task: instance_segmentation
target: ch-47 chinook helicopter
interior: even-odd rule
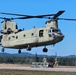
[[[21,49],[25,48],[26,49],[29,51],[31,50],[31,48],[35,47],[44,46],[43,51],[43,52],[47,52],[49,50],[45,47],[48,45],[53,45],[63,40],[64,36],[61,32],[59,28],[58,27],[58,21],[56,20],[76,20],[76,19],[59,18],[57,17],[59,16],[65,11],[60,11],[55,14],[40,15],[34,16],[19,14],[8,13],[0,12],[0,14],[13,15],[18,16],[20,17],[14,18],[10,18],[0,17],[0,19],[4,19],[5,20],[1,22],[2,24],[2,30],[0,31],[1,33],[0,40],[2,48],[2,51],[3,53],[5,48],[9,48],[18,49],[18,53],[21,53]],[[29,19],[31,18],[46,18],[50,19],[46,22],[46,26],[41,28],[35,28],[28,30],[26,30],[18,29],[17,25],[14,21],[13,23],[12,20],[17,19]],[[51,16],[53,17],[50,17]]]

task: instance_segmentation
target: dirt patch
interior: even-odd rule
[[[58,68],[76,68],[76,66],[58,66]]]
[[[0,64],[0,67],[12,67],[10,66],[15,67],[30,67],[32,65],[24,64],[8,64],[2,63],[4,64]]]
[[[4,64],[0,64],[0,67],[31,67],[31,63],[30,65],[26,64],[8,64],[2,63]],[[56,66],[58,67],[53,67],[56,68],[76,68],[76,66]]]

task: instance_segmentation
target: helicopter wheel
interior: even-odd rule
[[[47,52],[49,50],[47,48],[43,48],[43,52]]]
[[[2,50],[3,53],[5,51],[3,47]]]
[[[31,48],[27,48],[27,51],[31,51]]]
[[[20,48],[18,51],[19,55],[21,52]]]
[[[30,45],[28,45],[27,50],[27,51],[31,51],[31,49]]]

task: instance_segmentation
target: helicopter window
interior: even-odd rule
[[[58,32],[58,30],[55,30],[55,32]]]
[[[9,37],[8,39],[10,40],[12,38]]]
[[[53,37],[51,36],[53,35],[49,34],[48,33],[49,37]]]
[[[39,33],[39,37],[43,37],[43,31],[45,30],[40,30]]]
[[[18,29],[18,26],[16,24],[16,29]]]
[[[60,30],[58,30],[58,34],[61,34],[62,36],[62,34]]]
[[[13,36],[11,37],[15,38],[15,36]]]
[[[32,33],[31,36],[34,36],[34,33]]]
[[[18,39],[18,36],[16,36],[16,39]]]
[[[25,35],[24,33],[23,37],[27,36]]]
[[[5,24],[5,29],[7,29],[6,22]]]
[[[53,32],[55,32],[54,28],[52,31]]]
[[[51,33],[51,30],[48,30],[48,33]]]
[[[52,32],[58,32],[58,30],[54,29],[52,29]]]
[[[57,31],[61,33],[61,31],[59,30]]]

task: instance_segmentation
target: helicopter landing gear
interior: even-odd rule
[[[1,51],[4,52],[5,51],[3,47]]]
[[[47,52],[48,50],[45,46],[43,49],[43,52]]]
[[[27,51],[31,51],[31,48],[27,48]]]
[[[19,55],[21,53],[21,49],[19,49],[18,51]]]
[[[28,45],[27,50],[27,51],[31,51],[31,49],[30,45]]]

